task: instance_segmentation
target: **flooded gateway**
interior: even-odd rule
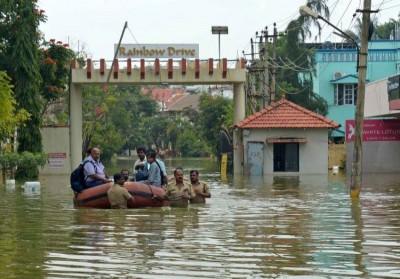
[[[364,177],[364,184],[359,201],[351,202],[346,179],[343,175],[284,177],[254,176],[235,176],[221,182],[216,161],[201,160],[165,161],[169,174],[175,166],[185,166],[185,176],[188,177],[188,169],[195,168],[200,171],[200,178],[208,182],[211,188],[212,196],[205,205],[193,205],[188,208],[152,208],[121,210],[75,209],[72,202],[72,193],[68,185],[68,177],[43,177],[40,193],[23,192],[18,183],[15,189],[1,185],[0,192],[3,198],[0,202],[0,278],[400,278],[400,176],[377,175]],[[120,170],[120,166],[114,166],[114,171]]]

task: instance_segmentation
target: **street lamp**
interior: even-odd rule
[[[306,5],[302,5],[299,10],[301,15],[306,16],[310,16],[316,19],[320,19],[322,20],[341,34],[341,36],[345,37],[351,40],[355,45],[357,49],[357,61],[356,70],[358,73],[359,67],[359,60],[360,48],[356,40],[345,32],[340,29],[324,18],[316,13],[307,6]]]
[[[304,16],[311,16],[316,19],[320,19],[322,20],[346,37],[352,40],[356,44],[357,48],[358,57],[357,61],[358,81],[357,100],[355,112],[355,132],[352,167],[351,177],[350,194],[352,198],[358,198],[360,193],[361,185],[362,148],[363,121],[364,115],[365,88],[366,80],[367,63],[368,41],[369,30],[368,30],[370,19],[371,5],[370,0],[364,0],[364,9],[362,10],[363,14],[361,37],[361,49],[353,38],[313,11],[306,5],[300,7],[300,14]]]
[[[350,36],[345,32],[340,29],[324,18],[316,13],[307,6],[306,5],[302,5],[299,10],[301,15],[306,16],[310,16],[316,19],[320,19],[322,20],[337,31],[345,37],[349,39],[356,45],[358,53],[359,51],[359,46],[354,38]],[[357,71],[358,69],[358,64],[357,66]]]
[[[218,42],[219,58],[219,62],[220,60],[220,35],[223,34],[228,34],[228,27],[226,26],[212,26],[212,30],[211,28],[212,34],[218,34]]]

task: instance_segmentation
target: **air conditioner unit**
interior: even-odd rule
[[[347,74],[343,72],[334,72],[333,75],[333,79],[335,79],[335,80],[343,77]]]

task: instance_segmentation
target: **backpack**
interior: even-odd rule
[[[136,174],[135,175],[135,181],[139,182],[140,181],[146,180],[148,177],[149,176],[147,167],[145,166],[142,168],[137,170]]]
[[[86,188],[86,182],[84,172],[84,167],[87,162],[91,162],[95,168],[95,172],[97,172],[96,167],[92,161],[88,160],[85,161],[83,161],[76,169],[75,168],[71,174],[70,179],[71,189],[72,187],[73,191],[79,193]]]

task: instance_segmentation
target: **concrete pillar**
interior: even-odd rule
[[[72,170],[76,168],[82,161],[82,128],[83,124],[82,117],[82,94],[81,85],[77,84],[71,84],[70,91],[70,134],[71,166]]]
[[[233,97],[234,105],[234,112],[233,119],[234,123],[238,123],[239,122],[245,118],[245,93],[244,86],[243,82],[238,84],[234,84],[234,99]]]
[[[234,174],[243,174],[243,166],[244,154],[243,141],[241,129],[234,130],[233,139],[233,152]],[[238,123],[245,118],[245,95],[244,86],[243,82],[238,84],[234,84],[234,100],[233,98],[234,104],[233,113],[234,113],[233,117],[234,123]]]

